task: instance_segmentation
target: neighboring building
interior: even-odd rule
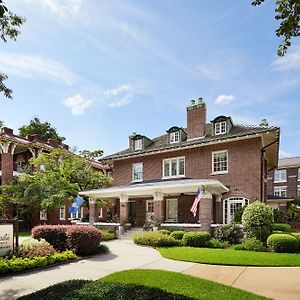
[[[35,134],[24,138],[14,134],[12,129],[3,126],[0,131],[0,157],[1,161],[0,170],[0,184],[7,184],[11,182],[14,176],[19,176],[25,169],[29,167],[29,159],[33,157],[37,157],[44,152],[50,152],[56,148],[63,148],[68,150],[68,145],[64,144],[59,144],[55,139],[50,139],[47,141],[43,140],[40,135]],[[33,225],[42,223],[45,224],[65,224],[70,223],[70,220],[77,218],[82,218],[88,211],[86,207],[82,208],[75,216],[69,214],[69,210],[70,203],[67,201],[65,206],[60,208],[61,209],[47,212],[41,211],[32,212],[32,221]],[[95,161],[90,161],[93,168],[101,172],[106,173],[106,168],[102,163]],[[96,211],[97,215],[97,219],[105,219],[105,213],[100,209]],[[16,215],[16,211],[10,210],[4,214],[12,216]]]
[[[267,203],[271,205],[273,209],[286,210],[288,201],[293,201],[294,197],[300,196],[300,157],[291,157],[279,159],[277,168],[272,170],[268,174],[268,199]]]
[[[201,230],[208,230],[216,224],[231,222],[235,211],[242,206],[256,200],[266,201],[266,191],[267,171],[277,166],[280,129],[276,127],[268,126],[265,120],[258,126],[236,125],[231,117],[219,116],[210,122],[206,123],[206,106],[200,97],[199,102],[192,101],[191,105],[187,107],[187,128],[173,126],[166,130],[166,134],[151,139],[144,135],[135,133],[129,137],[129,148],[104,158],[100,161],[110,164],[112,168],[113,186],[93,191],[88,191],[81,193],[90,197],[90,205],[98,198],[110,200],[114,205],[115,209],[114,213],[119,214],[121,220],[129,220],[138,226],[142,226],[146,220],[154,218],[157,222],[176,223],[197,223]],[[203,188],[203,197],[200,203],[200,207],[195,218],[190,211],[198,188]]]

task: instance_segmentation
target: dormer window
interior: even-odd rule
[[[180,135],[179,131],[174,131],[176,132],[170,132],[170,143],[176,143],[180,141]]]
[[[223,122],[219,122],[215,123],[214,132],[215,130],[215,135],[218,135],[226,133],[227,131],[226,121],[221,121]]]
[[[142,139],[136,139],[134,142],[134,150],[142,150]]]

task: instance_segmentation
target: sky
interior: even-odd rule
[[[281,39],[274,34],[279,23],[274,19],[274,1],[269,1],[258,7],[251,6],[251,1],[195,0],[11,0],[6,2],[9,9],[27,19],[16,42],[0,43],[0,70],[10,76],[6,83],[14,92],[14,100],[7,100],[0,94],[0,119],[17,133],[18,128],[37,116],[43,121],[49,121],[65,139],[67,144],[80,150],[104,149],[104,156],[125,149],[128,145],[128,136],[134,131],[152,138],[163,134],[172,126],[186,127],[186,108],[191,99],[203,97],[207,107],[207,121],[219,115],[231,116],[235,124],[259,124],[262,118],[266,118],[270,125],[279,126],[281,130],[280,157],[300,155],[300,128],[299,124],[300,98],[300,42],[294,39],[286,57],[278,58],[276,52]]]

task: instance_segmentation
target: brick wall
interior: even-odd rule
[[[1,169],[2,173],[1,180],[2,184],[7,184],[11,182],[13,177],[13,155],[9,153],[2,153],[1,156]]]

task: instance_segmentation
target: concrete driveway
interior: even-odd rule
[[[262,295],[276,299],[293,300],[300,300],[300,268],[263,268],[245,267],[215,266],[176,261],[163,258],[157,251],[151,248],[137,246],[128,238],[108,242],[106,243],[110,250],[109,254],[94,256],[94,257],[71,263],[54,267],[44,270],[28,272],[21,275],[9,276],[0,278],[0,300],[7,300],[15,299],[19,296],[30,293],[56,283],[72,279],[88,279],[95,280],[117,271],[139,268],[144,269],[159,269],[180,272],[207,279],[235,287],[243,289]]]

